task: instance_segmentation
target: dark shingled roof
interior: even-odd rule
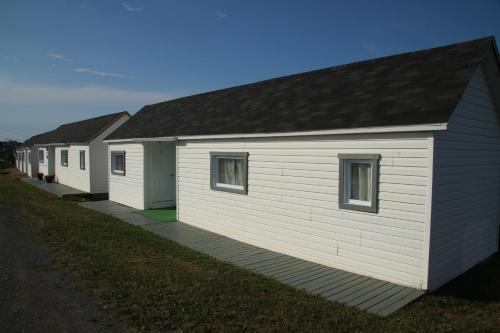
[[[386,57],[323,69],[185,97],[144,107],[126,123],[111,134],[105,139],[149,138],[188,135],[241,134],[319,130],[440,123],[447,122],[473,74],[489,49],[496,46],[494,38],[488,37],[467,42]]]
[[[98,117],[62,125],[55,129],[55,130],[40,134],[30,138],[26,142],[31,146],[35,144],[51,144],[55,143],[78,144],[86,144],[97,136],[128,112],[119,112]]]

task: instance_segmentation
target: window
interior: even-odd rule
[[[68,164],[68,150],[66,149],[62,150],[61,151],[61,164],[62,166],[66,166],[67,168]]]
[[[81,170],[85,170],[85,152],[84,150],[80,150],[79,152],[80,162],[80,168]]]
[[[44,151],[42,150],[38,150],[38,157],[39,163],[44,163]]]
[[[125,175],[125,152],[123,151],[112,151],[111,154],[111,172],[112,174],[121,175]]]
[[[243,194],[247,194],[247,180],[248,168],[247,170],[248,152],[241,153],[211,152],[211,189],[216,190]]]
[[[378,162],[381,156],[377,154],[339,154],[339,192],[339,208],[376,213],[378,210]]]

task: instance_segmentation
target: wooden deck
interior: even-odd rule
[[[387,316],[412,301],[423,295],[423,291],[340,270],[264,249],[251,245],[180,222],[160,222],[143,216],[138,221],[133,209],[108,201],[80,203],[82,206],[110,214],[130,223],[137,225],[158,235],[172,240],[221,260],[243,267],[249,270],[266,276],[275,278],[281,282],[306,291],[313,294],[317,294],[329,300],[356,307],[381,316]]]

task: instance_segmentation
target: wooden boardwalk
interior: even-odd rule
[[[281,282],[306,291],[313,294],[317,294],[329,300],[356,307],[381,316],[387,316],[412,301],[423,295],[423,291],[325,266],[251,245],[180,222],[162,222],[142,216],[138,219],[133,209],[108,201],[80,203],[82,206],[115,216],[125,221],[142,227],[158,235],[169,239],[214,257],[220,260],[231,263],[257,273],[274,278]]]

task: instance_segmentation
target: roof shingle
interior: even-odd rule
[[[126,123],[107,137],[109,139],[148,138],[187,135],[244,134],[372,127],[440,123],[446,123],[475,70],[482,60],[487,50],[495,44],[493,36],[467,42],[359,62],[302,73],[176,99],[144,107]]]

